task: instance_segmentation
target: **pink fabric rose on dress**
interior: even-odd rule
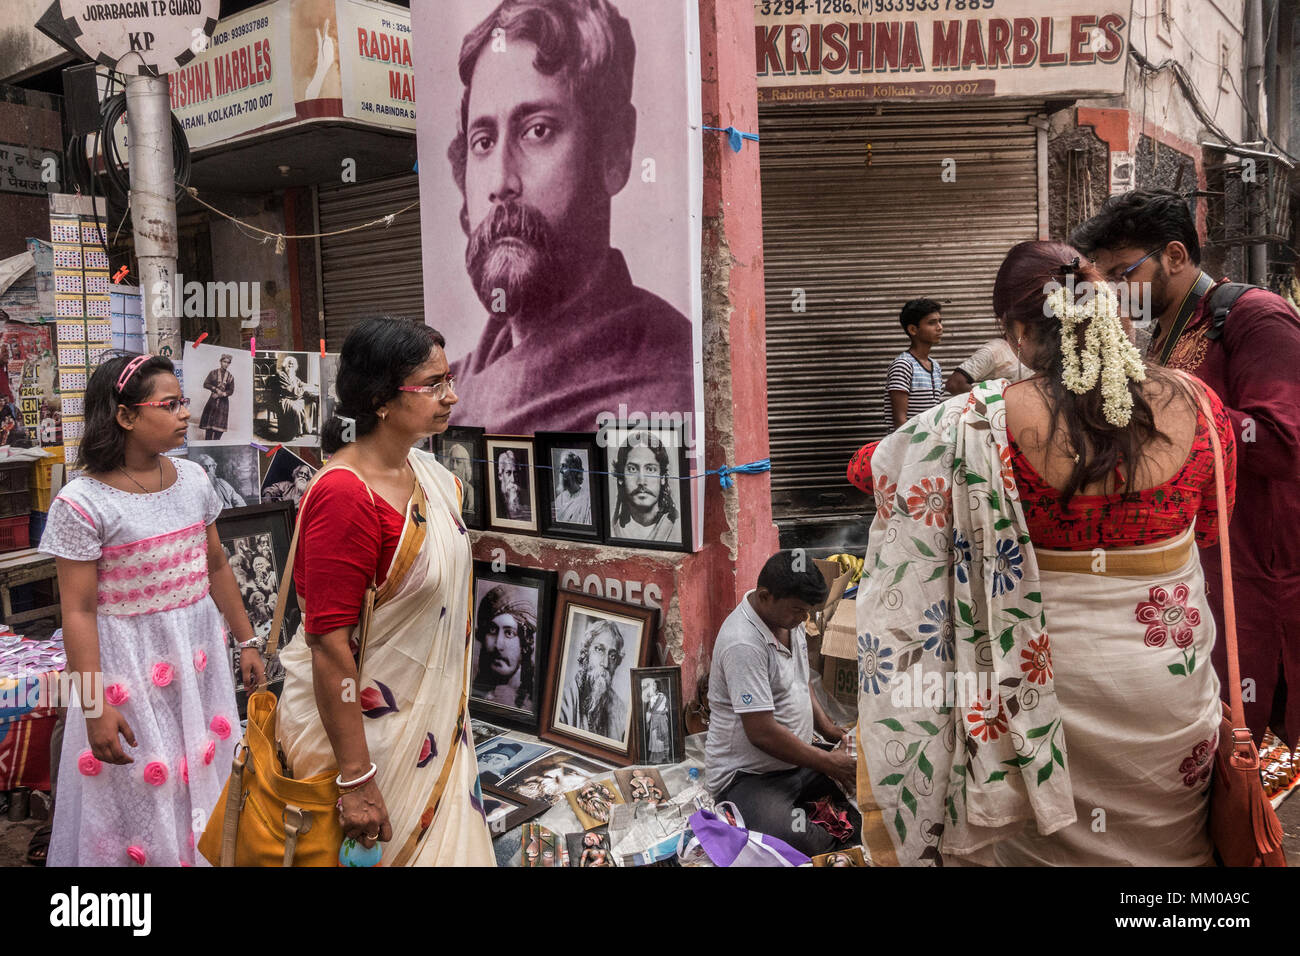
[[[130,859],[139,865],[145,865],[147,861],[147,856],[143,848],[136,846],[129,846],[127,849],[127,854]]]
[[[143,775],[146,782],[154,786],[160,786],[166,782],[168,774],[165,764],[159,761],[152,761],[145,766]]]
[[[93,754],[90,750],[86,750],[79,755],[77,763],[78,769],[82,775],[89,776],[96,776],[102,771],[102,764]]]
[[[215,756],[216,749],[216,745],[215,741],[209,740],[203,753],[203,761],[205,765],[211,764]]]
[[[210,728],[217,736],[220,740],[225,740],[231,735],[231,725],[227,718],[218,714],[212,720],[210,724]]]
[[[201,672],[205,669],[207,662],[207,655],[201,648],[195,651],[193,658],[195,670]]]
[[[189,783],[188,766],[187,758],[182,758],[181,760],[179,769],[181,778],[184,783]]]
[[[159,662],[152,667],[152,680],[155,685],[159,687],[164,687],[171,683],[173,676],[173,669],[170,664],[163,662]]]
[[[105,692],[105,698],[108,703],[115,707],[120,706],[129,700],[129,693],[125,687],[119,683],[115,683],[106,687]]]

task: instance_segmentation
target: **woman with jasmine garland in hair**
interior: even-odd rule
[[[1061,243],[1027,242],[1012,248],[997,276],[993,306],[1018,357],[1037,374],[1022,383],[987,382],[919,417],[881,443],[863,448],[849,467],[850,480],[875,496],[876,508],[857,605],[860,690],[859,796],[865,841],[877,865],[1209,865],[1214,854],[1207,829],[1209,781],[1220,718],[1219,684],[1209,660],[1215,636],[1197,551],[1218,537],[1211,427],[1220,435],[1231,510],[1235,451],[1230,423],[1214,393],[1176,373],[1146,367],[1122,328],[1115,295],[1074,249]],[[1200,413],[1200,392],[1213,420]]]

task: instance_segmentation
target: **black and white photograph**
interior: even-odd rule
[[[221,501],[223,510],[257,504],[261,499],[258,450],[249,444],[224,446],[210,445],[192,448],[186,457],[204,468]]]
[[[605,449],[607,502],[609,515],[606,543],[649,549],[681,551],[691,551],[691,481],[683,479],[688,473],[681,428],[660,426],[622,430]]]
[[[565,835],[569,858],[569,867],[614,867],[607,827],[602,826],[597,828]]]
[[[193,344],[186,341],[183,352],[184,393],[190,400],[190,417],[187,434],[187,444],[198,446],[219,444],[246,445],[252,439],[254,359],[247,350]]]
[[[630,767],[616,771],[615,780],[627,804],[646,804],[657,806],[666,802],[670,794],[660,772],[652,767]]]
[[[445,330],[463,416],[493,432],[595,431],[600,412],[620,407],[689,414],[702,405],[700,254],[703,152],[697,4],[691,0],[556,0],[521,11],[499,0],[458,0],[453,4],[412,4],[412,33],[422,38],[414,69],[424,103],[418,121],[420,208],[426,314],[455,315]],[[511,164],[511,189],[502,196],[500,171],[510,143],[518,143],[527,161]],[[528,336],[529,348],[511,347]]]
[[[334,414],[338,402],[337,385],[337,377],[340,360],[340,353],[327,353],[319,356],[321,401],[322,408],[321,419],[322,424],[330,419]]]
[[[537,743],[514,740],[507,737],[501,737],[489,741],[476,747],[476,756],[481,782],[485,784],[494,784],[507,777],[531,761],[545,754],[554,748]]]
[[[544,801],[529,800],[520,796],[489,785],[481,785],[483,811],[489,828],[494,838],[518,827],[526,822],[550,809],[550,804]]]
[[[609,824],[611,811],[613,806],[624,802],[613,777],[602,780],[591,779],[576,789],[567,791],[565,796],[584,831]]]
[[[313,445],[319,444],[321,401],[320,376],[320,358],[317,353],[301,352],[266,351],[258,352],[253,362],[254,383],[253,392],[253,434],[258,440],[269,443]]]
[[[471,720],[473,746],[476,750],[482,743],[495,738],[505,733],[505,728],[499,727],[478,719]]]
[[[680,666],[636,668],[631,673],[634,735],[637,759],[644,764],[661,765],[681,762],[685,757],[681,672]]]
[[[589,777],[608,774],[608,768],[564,750],[555,750],[516,771],[497,785],[502,789],[518,794],[528,799],[543,800],[552,805],[564,799],[564,795],[567,791],[579,788]]]
[[[650,609],[561,590],[557,599],[556,626],[552,644],[547,694],[541,737],[624,766],[634,760],[631,731],[631,671],[647,663],[657,613]]]
[[[268,502],[287,502],[296,505],[300,502],[313,476],[318,469],[315,465],[296,454],[288,448],[278,448],[270,459],[263,477],[260,492],[262,500]]]
[[[544,670],[548,655],[556,579],[554,572],[511,566],[500,572],[494,570],[491,562],[477,561],[475,565],[470,711],[534,733],[539,723]]]
[[[519,533],[537,533],[539,528],[535,485],[533,472],[534,444],[531,439],[487,436],[485,440],[488,466],[488,527],[494,530]]]
[[[218,536],[240,591],[241,598],[256,635],[269,640],[275,611],[281,601],[285,601],[285,615],[276,652],[265,659],[266,681],[277,694],[285,673],[279,662],[279,652],[293,637],[302,621],[292,580],[286,595],[279,594],[281,577],[287,561],[292,529],[292,506],[285,503],[264,503],[224,513],[217,520]],[[232,660],[241,719],[245,713],[246,693],[238,667],[238,652],[234,651]]]
[[[485,465],[486,455],[483,429],[463,426],[449,426],[445,432],[432,438],[432,450],[439,462],[459,479],[462,487],[462,520],[468,529],[482,530],[485,526],[487,510],[485,501],[486,495]]]
[[[538,483],[541,506],[541,533],[548,537],[601,542],[604,532],[604,501],[603,460],[594,434],[578,433],[538,433],[535,438],[538,461]]]

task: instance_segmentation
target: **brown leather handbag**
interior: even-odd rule
[[[1220,862],[1227,867],[1286,866],[1282,845],[1283,831],[1272,805],[1263,789],[1258,752],[1244,717],[1232,581],[1226,494],[1222,447],[1203,386],[1195,389],[1204,416],[1208,422],[1214,457],[1223,599],[1224,635],[1227,645],[1228,684],[1230,704],[1224,704],[1214,763],[1210,808],[1210,833]]]

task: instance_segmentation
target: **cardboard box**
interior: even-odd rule
[[[856,598],[840,599],[833,610],[822,639],[821,652],[823,656],[823,686],[827,693],[848,705],[856,705],[858,689],[856,607]]]

